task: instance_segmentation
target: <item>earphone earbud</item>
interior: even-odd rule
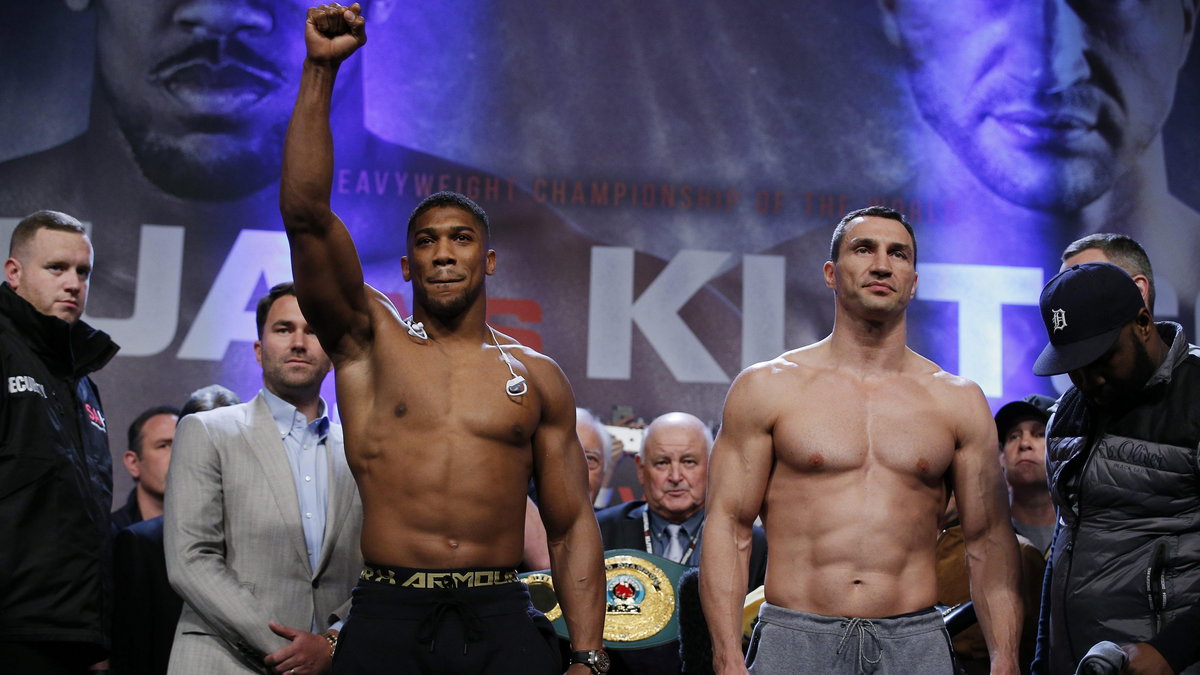
[[[507,393],[513,396],[520,396],[526,394],[528,386],[524,377],[518,375],[509,380],[506,384],[506,389]]]
[[[428,335],[423,326],[422,322],[413,322],[413,315],[407,318],[400,317],[400,321],[406,328],[409,335],[424,340],[428,340]]]

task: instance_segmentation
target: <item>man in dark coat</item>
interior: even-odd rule
[[[78,320],[85,308],[93,256],[91,243],[79,221],[63,213],[39,210],[21,221],[13,232],[9,255],[4,264],[5,282],[0,288],[0,408],[0,540],[9,544],[0,548],[0,643],[6,672],[51,674],[85,673],[88,666],[106,658],[109,645],[107,627],[111,605],[109,511],[112,499],[112,477],[106,425],[97,390],[88,375],[105,366],[119,349],[107,335]]]
[[[607,508],[596,514],[605,550],[624,548],[640,549],[685,565],[699,565],[703,530],[708,457],[713,441],[711,432],[700,419],[687,413],[673,412],[656,418],[648,427],[637,458],[638,478],[643,488],[645,501],[633,501]],[[611,673],[679,673],[681,667],[677,641],[665,645],[638,650],[615,650],[610,652],[613,662]],[[754,527],[747,593],[764,584],[766,566],[766,537],[761,528]]]

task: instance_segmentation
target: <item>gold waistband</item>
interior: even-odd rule
[[[369,566],[364,567],[359,578],[364,581],[418,589],[455,588],[470,588],[492,586],[516,582],[518,578],[516,570],[488,570],[428,571],[403,569],[399,570]]]

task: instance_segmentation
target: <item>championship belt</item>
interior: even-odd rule
[[[646,552],[633,549],[617,549],[605,552],[605,619],[603,636],[606,649],[639,649],[668,643],[679,638],[677,589],[680,578],[689,567]],[[554,588],[553,579],[547,570],[518,575],[527,584],[533,605],[549,619],[560,637],[568,639],[567,630]]]

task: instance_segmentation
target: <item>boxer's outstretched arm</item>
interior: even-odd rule
[[[361,265],[353,242],[343,222],[331,211],[330,202],[333,166],[333,145],[330,116],[333,89],[339,65],[367,41],[358,3],[347,8],[332,4],[308,10],[305,32],[307,50],[296,104],[285,140],[280,192],[280,207],[289,242],[296,293],[301,310],[335,363],[362,350],[370,339],[370,318]]]
[[[769,406],[762,399],[762,380],[770,374],[763,366],[754,366],[740,374],[731,387],[725,402],[722,425],[710,456],[706,509],[706,520],[700,567],[700,588],[702,605],[712,639],[714,673],[746,673],[741,647],[742,617],[752,544],[752,528],[764,499],[773,456],[772,423],[766,416]]]
[[[965,542],[971,593],[990,655],[992,673],[1018,673],[1018,654],[1019,634],[1022,618],[1022,605],[1019,593],[1019,554],[1009,515],[1008,494],[997,457],[995,426],[985,399],[976,385],[963,379],[961,395],[955,397],[960,417],[957,421],[959,441],[952,467],[953,483]]]

